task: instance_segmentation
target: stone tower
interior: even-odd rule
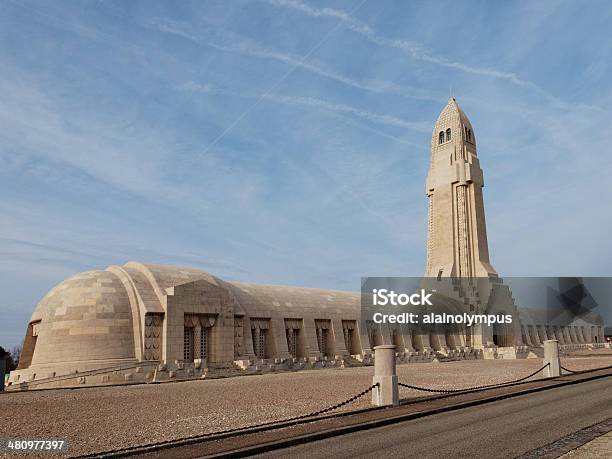
[[[471,123],[454,98],[451,98],[440,114],[433,130],[431,145],[431,161],[426,183],[426,191],[428,198],[428,227],[426,276],[431,278],[450,277],[472,278],[477,277],[497,277],[497,273],[490,264],[487,239],[482,189],[484,185],[483,174],[477,155],[476,140]]]

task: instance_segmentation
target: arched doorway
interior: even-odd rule
[[[512,329],[510,324],[496,322],[493,326],[493,343],[499,347],[509,347],[514,346],[514,337]],[[506,314],[502,311],[496,315],[498,320],[504,317]]]

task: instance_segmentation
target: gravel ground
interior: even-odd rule
[[[338,403],[369,387],[372,383],[373,367],[318,370],[163,384],[39,391],[0,394],[0,439],[67,438],[71,455],[95,452],[207,433],[305,414]],[[485,384],[505,382],[525,376],[543,366],[540,359],[521,360],[479,360],[425,364],[405,364],[397,367],[400,382],[432,388],[463,388]],[[612,365],[612,355],[562,358],[562,364],[573,371]],[[369,394],[342,409],[352,410],[369,406],[370,398]],[[426,395],[414,390],[400,389],[400,397],[405,398]]]

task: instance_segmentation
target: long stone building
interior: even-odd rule
[[[456,309],[477,313],[507,313],[515,319],[504,330],[482,326],[451,333],[418,333],[395,326],[381,328],[361,319],[361,293],[224,281],[199,269],[130,262],[122,266],[110,266],[106,270],[81,273],[58,284],[40,301],[28,323],[18,370],[10,374],[9,389],[21,389],[157,381],[200,377],[217,372],[236,373],[330,367],[370,363],[373,346],[385,343],[396,344],[399,362],[429,362],[436,358],[508,358],[525,357],[545,339],[555,338],[565,345],[579,346],[596,345],[603,342],[603,323],[599,316],[589,316],[569,325],[553,326],[537,311],[517,309],[510,290],[498,276],[489,259],[482,189],[484,182],[476,151],[476,138],[470,121],[452,98],[438,117],[432,136],[431,160],[426,189],[429,204],[426,279],[460,279],[453,291],[443,292]]]

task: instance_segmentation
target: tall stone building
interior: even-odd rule
[[[428,206],[427,256],[425,277],[431,279],[460,279],[459,283],[446,283],[450,288],[436,287],[439,292],[464,304],[466,312],[508,315],[513,317],[512,324],[489,327],[478,326],[465,329],[465,342],[471,346],[493,345],[510,348],[510,352],[515,353],[514,346],[522,345],[518,314],[510,290],[502,283],[490,262],[487,237],[483,195],[484,177],[477,154],[476,137],[471,122],[452,97],[438,117],[432,134],[430,166],[426,182]]]
[[[456,311],[510,314],[514,319],[511,328],[482,327],[450,333],[420,333],[397,326],[375,327],[361,322],[361,293],[229,282],[198,269],[130,262],[122,266],[110,266],[106,270],[81,273],[58,284],[38,304],[27,326],[19,368],[10,374],[9,389],[27,389],[156,381],[199,377],[216,372],[236,373],[332,367],[371,362],[372,347],[381,344],[395,343],[400,362],[428,362],[439,356],[456,359],[525,357],[528,346],[539,347],[544,339],[557,338],[565,345],[584,345],[603,340],[602,319],[595,317],[565,326],[547,324],[545,316],[532,311],[519,317],[510,292],[489,262],[482,190],[484,182],[476,151],[475,135],[471,123],[452,98],[436,122],[432,138],[430,171],[426,180],[429,204],[426,279],[451,287],[438,291],[444,303]]]
[[[426,189],[428,200],[428,225],[426,277],[496,277],[497,273],[490,264],[486,230],[483,194],[484,178],[477,155],[476,138],[471,123],[453,97],[440,114],[434,128],[432,138],[430,167],[426,183]]]

